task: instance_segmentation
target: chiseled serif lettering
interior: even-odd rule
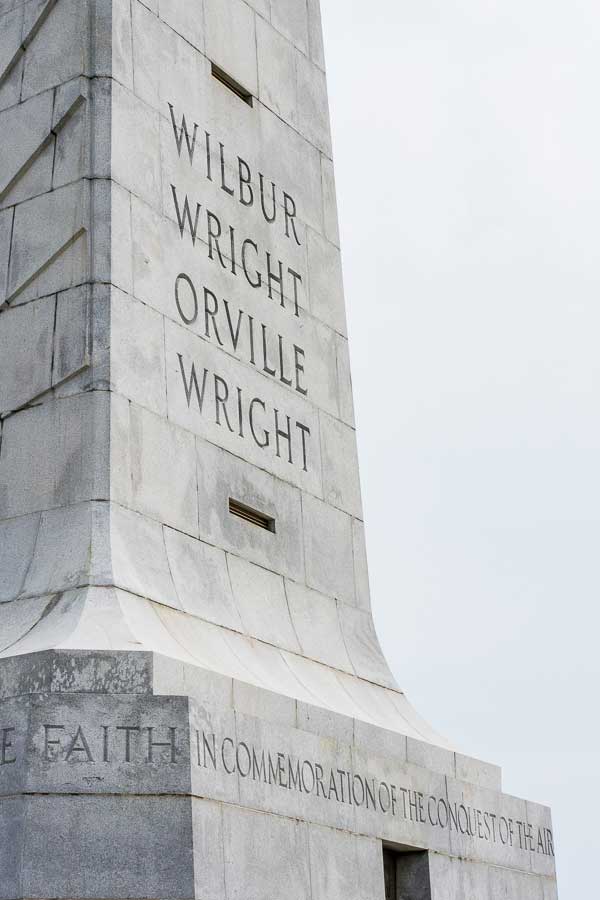
[[[17,762],[17,758],[15,754],[13,739],[16,732],[15,727],[6,727],[0,728],[0,766],[3,766],[13,764]]]

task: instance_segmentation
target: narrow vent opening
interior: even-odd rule
[[[229,498],[229,513],[255,526],[271,532],[275,534],[275,519],[236,500]]]
[[[253,95],[238,82],[214,63],[212,63],[212,76],[231,91],[250,107],[253,107]]]

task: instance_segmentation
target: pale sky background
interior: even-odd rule
[[[593,0],[322,0],[329,78],[360,453],[375,616],[382,643],[399,682],[422,714],[466,752],[502,765],[506,792],[553,805],[561,900],[596,897],[600,789],[598,687],[600,680],[599,626],[600,564],[600,6]]]

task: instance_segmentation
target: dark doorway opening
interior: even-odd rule
[[[425,852],[400,852],[384,847],[383,852],[383,857],[385,888],[385,900],[431,900],[431,887],[429,865],[429,854]]]

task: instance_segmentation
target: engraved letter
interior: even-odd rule
[[[197,320],[198,312],[198,303],[197,294],[193,283],[190,277],[185,273],[181,273],[176,277],[175,288],[175,300],[178,312],[181,318],[186,325],[191,325]],[[179,293],[180,281],[184,281],[189,286],[193,302],[193,312],[189,317],[185,314],[181,306]]]
[[[193,246],[195,245],[201,207],[199,203],[196,204],[196,212],[195,219],[193,223],[187,194],[185,196],[183,207],[183,211],[181,210],[178,199],[176,187],[171,185],[172,192],[175,208],[181,238],[183,238],[186,222],[187,221]]]
[[[181,354],[177,354],[179,360],[181,373],[189,409],[191,402],[192,390],[196,391],[195,392],[199,410],[202,414],[208,371],[205,367],[203,374],[202,390],[199,389],[197,377],[194,363],[192,363],[189,384],[186,379],[183,359]]]
[[[8,727],[1,730],[0,751],[0,766],[11,764],[16,762],[16,756],[12,755],[10,751],[13,747],[13,744],[9,736],[15,733],[15,727]]]
[[[179,157],[181,156],[183,137],[185,136],[190,162],[192,165],[194,155],[198,126],[195,122],[194,126],[193,138],[190,137],[187,126],[185,115],[182,115],[182,124],[179,130],[176,124],[173,105],[170,102],[169,105],[171,120]]]

